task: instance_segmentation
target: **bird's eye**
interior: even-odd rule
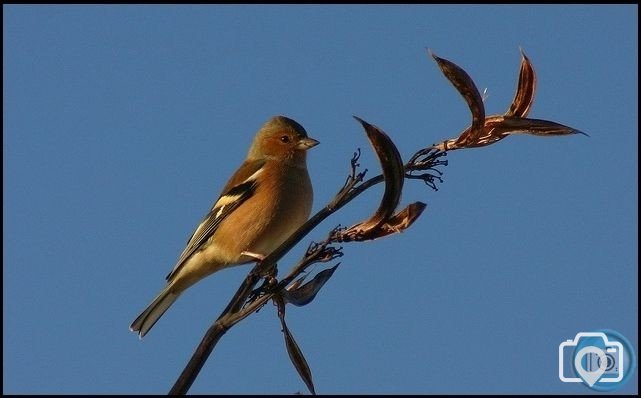
[[[280,137],[281,142],[286,143],[290,142],[290,137],[286,135]]]

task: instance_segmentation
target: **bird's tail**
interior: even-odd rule
[[[156,296],[152,302],[133,322],[130,327],[130,331],[137,331],[141,339],[145,336],[158,320],[174,302],[178,298],[179,294],[171,291],[172,284],[170,283]]]

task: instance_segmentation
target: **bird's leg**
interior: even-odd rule
[[[262,254],[248,251],[244,251],[240,254],[246,256],[251,257],[257,261],[261,261],[265,259],[266,256]]]
[[[277,283],[277,281],[275,277],[277,273],[277,269],[275,264],[269,271],[266,275],[260,275],[262,276],[266,279],[268,283],[273,285],[273,284]],[[262,261],[267,257],[264,255],[259,253],[255,253],[250,251],[244,251],[240,253],[242,255],[250,257],[254,259],[258,262]]]

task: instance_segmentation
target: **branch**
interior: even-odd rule
[[[527,118],[536,93],[536,75],[529,60],[521,49],[521,65],[516,92],[512,103],[504,115],[485,116],[483,99],[470,76],[459,66],[430,52],[441,70],[464,98],[472,114],[472,124],[457,137],[419,150],[403,166],[399,152],[391,139],[379,128],[355,117],[363,126],[381,164],[383,173],[364,181],[367,170],[358,172],[359,149],[351,159],[351,173],[335,197],[280,246],[252,268],[224,310],[207,332],[172,388],[169,394],[185,394],[188,390],[221,337],[233,326],[261,308],[271,299],[276,303],[288,353],[293,364],[312,394],[315,392],[309,367],[285,322],[286,303],[301,306],[309,304],[333,274],[338,265],[320,272],[309,282],[302,285],[306,275],[301,276],[311,264],[328,262],[343,255],[342,248],[332,245],[342,242],[370,240],[401,232],[409,227],[425,210],[427,204],[420,202],[412,203],[398,212],[397,208],[405,179],[419,179],[435,191],[442,181],[442,172],[437,168],[447,165],[446,151],[491,145],[510,135],[524,133],[540,136],[551,136],[584,133],[571,127],[545,120]],[[322,242],[311,244],[303,257],[281,281],[276,280],[276,263],[321,222],[371,187],[385,180],[386,187],[378,209],[369,218],[346,229],[334,228]],[[264,283],[256,289],[257,283],[264,278]]]
[[[436,150],[427,150],[431,155],[399,168],[400,156],[394,144],[383,131],[358,118],[365,129],[372,145],[377,152],[383,169],[390,177],[386,180],[383,174],[362,182],[366,172],[356,173],[360,152],[355,153],[351,161],[351,174],[344,185],[332,200],[305,223],[279,247],[254,266],[221,314],[206,333],[186,366],[168,394],[185,394],[192,385],[207,359],[224,333],[236,324],[258,310],[277,294],[285,290],[287,285],[314,263],[327,261],[343,254],[337,249],[328,249],[328,245],[339,241],[339,236],[334,229],[325,240],[317,246],[323,249],[308,251],[288,276],[274,286],[268,282],[263,288],[254,291],[256,284],[263,278],[272,274],[278,261],[320,223],[371,187],[383,181],[393,186],[393,188],[386,187],[386,194],[374,217],[381,220],[373,224],[368,222],[369,228],[365,231],[372,231],[379,228],[386,234],[403,231],[420,215],[422,208],[416,204],[394,216],[393,213],[400,197],[404,171],[433,171],[438,166],[446,164],[439,160],[440,156]],[[425,181],[431,179],[428,174],[421,178]],[[399,184],[398,170],[401,170]],[[384,212],[385,216],[381,217],[379,212]],[[395,169],[393,174],[388,174]]]

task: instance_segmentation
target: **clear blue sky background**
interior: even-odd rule
[[[209,325],[223,308],[250,267],[237,267],[208,278],[185,293],[142,342],[127,327],[160,289],[189,236],[244,157],[256,129],[270,117],[280,113],[296,119],[322,144],[311,151],[308,165],[315,188],[315,211],[329,201],[345,179],[352,151],[363,148],[362,165],[377,175],[379,166],[353,113],[381,127],[393,137],[405,159],[418,149],[455,135],[471,121],[466,105],[426,53],[426,47],[462,66],[489,95],[485,103],[489,114],[504,113],[513,97],[522,45],[537,71],[539,86],[531,117],[557,121],[588,132],[591,137],[511,137],[491,147],[450,153],[441,190],[435,193],[414,180],[407,183],[402,202],[427,201],[428,209],[409,231],[380,241],[346,245],[341,267],[310,306],[288,310],[289,325],[310,362],[318,393],[587,393],[587,387],[558,380],[558,344],[580,332],[611,327],[638,346],[638,6],[164,6],[3,6],[3,391],[7,393],[167,393]],[[274,308],[271,304],[230,331],[214,351],[190,393],[292,393],[306,390],[288,359]],[[286,271],[310,240],[322,238],[336,223],[351,225],[373,209],[382,190],[379,186],[325,222],[279,265]],[[639,380],[636,374],[621,392],[637,393]]]

